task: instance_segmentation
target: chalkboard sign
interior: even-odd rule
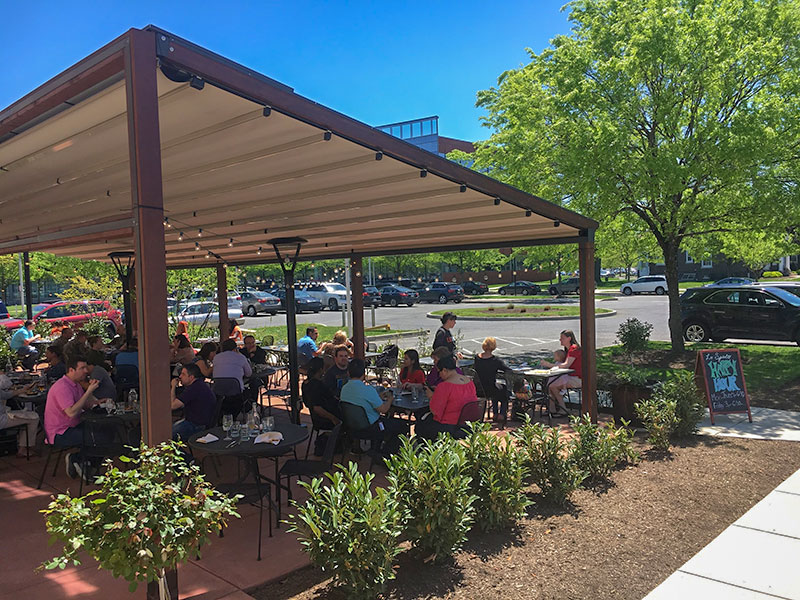
[[[750,422],[752,422],[749,401],[743,374],[740,355],[738,349],[713,349],[697,351],[695,374],[699,385],[701,377],[704,385],[706,397],[708,402],[711,420],[714,425],[714,414],[747,413]]]

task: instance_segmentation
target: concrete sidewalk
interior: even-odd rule
[[[800,600],[800,571],[797,560],[800,555],[800,470],[798,470],[650,593],[644,600],[673,600],[677,598],[688,600],[703,598],[733,600],[778,598]]]
[[[699,424],[699,434],[706,435],[789,441],[800,441],[800,412],[753,407],[750,412],[754,421],[750,424],[746,413],[741,413],[726,415],[715,415],[715,424],[711,425],[710,419],[707,414],[705,419]]]

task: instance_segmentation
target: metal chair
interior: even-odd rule
[[[304,476],[311,477],[320,476],[331,470],[337,442],[343,425],[339,423],[329,432],[323,455],[322,460],[305,460],[291,459],[286,461],[281,468],[279,472],[279,485],[283,478],[287,478],[286,488],[288,491],[288,499],[292,499],[290,480],[293,476],[300,478]]]
[[[81,469],[84,474],[89,473],[89,468],[93,462],[97,462],[109,458],[116,458],[126,454],[126,445],[128,445],[127,432],[123,421],[117,417],[109,416],[104,416],[99,418],[88,418],[83,420],[83,442],[80,448],[81,460]],[[88,478],[84,476],[81,480],[79,488],[79,496],[82,494],[83,481]]]
[[[363,407],[347,402],[340,402],[340,409],[342,413],[342,420],[345,426],[348,439],[345,447],[347,452],[349,448],[349,442],[356,440],[366,440],[370,442],[370,449],[368,452],[371,457],[370,469],[373,466],[376,454],[378,453],[383,442],[383,433],[370,430],[371,425],[367,417],[365,409]]]
[[[239,380],[235,378],[218,377],[213,380],[212,388],[216,396],[222,399],[221,404],[221,411],[226,414],[233,414],[235,418],[243,409],[244,397]]]
[[[26,460],[29,461],[30,459],[30,443],[28,430],[27,423],[22,423],[14,425],[9,425],[1,429],[0,430],[0,434],[7,432],[19,431],[23,428],[25,432],[26,446]]]
[[[305,457],[307,460],[310,450],[310,446],[312,445],[315,435],[319,436],[320,433],[332,431],[332,428],[320,423],[320,419],[314,414],[313,408],[309,407],[309,410],[312,422],[312,428],[307,446]]]
[[[36,489],[41,489],[42,484],[51,459],[54,452],[58,453],[52,474],[52,477],[55,477],[60,462],[64,454],[68,450],[77,449],[77,446],[55,446],[48,443],[46,437],[44,442],[48,449],[47,455]]]
[[[457,425],[453,429],[451,434],[454,438],[459,439],[466,437],[467,433],[466,425],[470,422],[479,422],[483,420],[483,416],[485,412],[486,402],[485,398],[469,402],[462,406]]]
[[[118,400],[124,398],[125,393],[132,389],[139,390],[139,371],[137,366],[133,365],[119,365],[114,368],[114,378],[118,396]]]

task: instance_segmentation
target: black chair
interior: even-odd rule
[[[10,432],[18,432],[21,430],[25,430],[26,448],[26,460],[30,461],[30,443],[27,424],[25,423],[22,423],[14,425],[9,425],[1,429],[0,430],[0,435],[8,433],[16,437],[16,434]]]
[[[117,365],[114,369],[114,378],[119,400],[123,400],[126,393],[132,389],[139,390],[139,371],[137,366],[133,365]]]
[[[252,462],[247,460],[248,470],[253,471],[254,483],[244,483],[248,475],[240,476],[238,483],[226,484],[219,484],[215,486],[217,491],[230,496],[239,495],[237,502],[250,504],[259,508],[258,543],[257,560],[261,561],[261,546],[263,523],[263,514],[265,498],[268,509],[268,531],[269,537],[273,537],[272,524],[273,507],[270,486],[253,467]],[[223,530],[221,529],[219,535],[223,538]]]
[[[221,414],[232,414],[235,418],[243,409],[244,397],[239,380],[235,378],[218,377],[213,380],[212,388],[217,397],[222,399],[221,404]]]
[[[79,448],[76,446],[55,446],[48,443],[45,437],[45,444],[48,448],[46,459],[36,489],[41,489],[45,475],[54,452],[57,452],[57,457],[51,477],[55,477],[60,462],[63,456],[66,451]]]
[[[360,406],[346,402],[340,402],[340,408],[342,415],[342,419],[349,439],[346,443],[346,450],[353,441],[366,440],[370,442],[370,448],[369,452],[371,459],[370,469],[374,463],[376,456],[379,452],[384,439],[383,432],[372,430],[364,408]]]
[[[322,460],[305,460],[291,459],[286,461],[281,468],[279,472],[279,486],[283,478],[287,478],[286,487],[289,500],[292,500],[291,484],[291,477],[313,477],[320,476],[331,470],[336,447],[341,430],[343,424],[339,423],[329,432]]]
[[[321,432],[329,432],[333,429],[328,421],[321,419],[314,413],[313,408],[309,407],[310,414],[312,422],[312,429],[310,434],[305,456],[307,460],[310,451],[310,447],[312,444],[316,434],[317,438]]]
[[[101,462],[108,458],[116,458],[127,453],[126,446],[129,446],[128,434],[122,419],[111,416],[104,416],[97,418],[87,417],[83,422],[83,443],[80,448],[81,460],[81,468],[84,475],[81,479],[78,495],[82,495],[83,480],[89,479],[88,474]]]

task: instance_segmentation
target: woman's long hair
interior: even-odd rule
[[[577,340],[573,331],[571,330],[562,330],[561,335],[567,336],[570,340],[569,346],[565,347],[565,351],[569,351],[568,350],[570,346],[574,345],[578,348],[581,348]]]
[[[404,356],[408,356],[411,360],[412,364],[410,368],[404,366],[401,371],[400,376],[402,378],[408,377],[417,370],[421,370],[418,351],[414,349],[409,349],[404,352]]]

